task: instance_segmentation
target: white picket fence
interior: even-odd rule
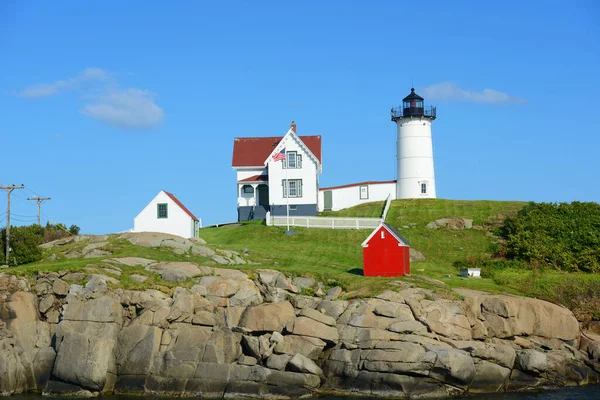
[[[289,226],[310,228],[333,229],[373,229],[381,223],[381,218],[355,218],[333,217],[318,217],[296,216],[289,216]],[[285,216],[270,216],[268,213],[266,221],[268,226],[287,226],[288,222],[288,218]]]
[[[290,216],[288,222],[288,217],[284,216],[271,216],[268,211],[266,217],[266,222],[268,226],[288,226],[286,225],[297,227],[328,229],[374,229],[384,221],[390,206],[391,200],[388,196],[381,218],[362,218],[340,217],[332,217]]]

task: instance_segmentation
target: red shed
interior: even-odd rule
[[[382,223],[372,232],[362,244],[363,249],[364,269],[364,276],[383,276],[387,277],[394,276],[402,276],[406,274],[410,274],[410,245],[395,229],[386,223]]]

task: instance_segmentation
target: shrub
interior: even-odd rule
[[[9,265],[15,265],[26,264],[40,260],[42,257],[42,250],[39,246],[42,242],[42,236],[43,228],[36,225],[32,225],[30,226],[11,227],[10,234],[10,250]],[[2,249],[5,250],[6,236],[6,229],[2,229]]]
[[[531,202],[513,217],[506,218],[504,226],[499,229],[499,234],[504,240],[499,246],[497,255],[538,264],[543,267],[548,267],[568,271],[600,272],[600,205],[592,202],[554,203],[535,203]]]

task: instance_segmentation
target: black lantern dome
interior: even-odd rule
[[[432,119],[436,119],[436,108],[434,107],[425,108],[424,103],[424,98],[415,93],[415,89],[411,87],[411,93],[403,99],[402,107],[392,108],[391,112],[392,120],[396,121],[398,119],[414,117],[426,117]]]

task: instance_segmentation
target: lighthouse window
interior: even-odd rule
[[[427,192],[427,185],[426,183],[422,183],[421,186],[421,194],[426,194]]]

